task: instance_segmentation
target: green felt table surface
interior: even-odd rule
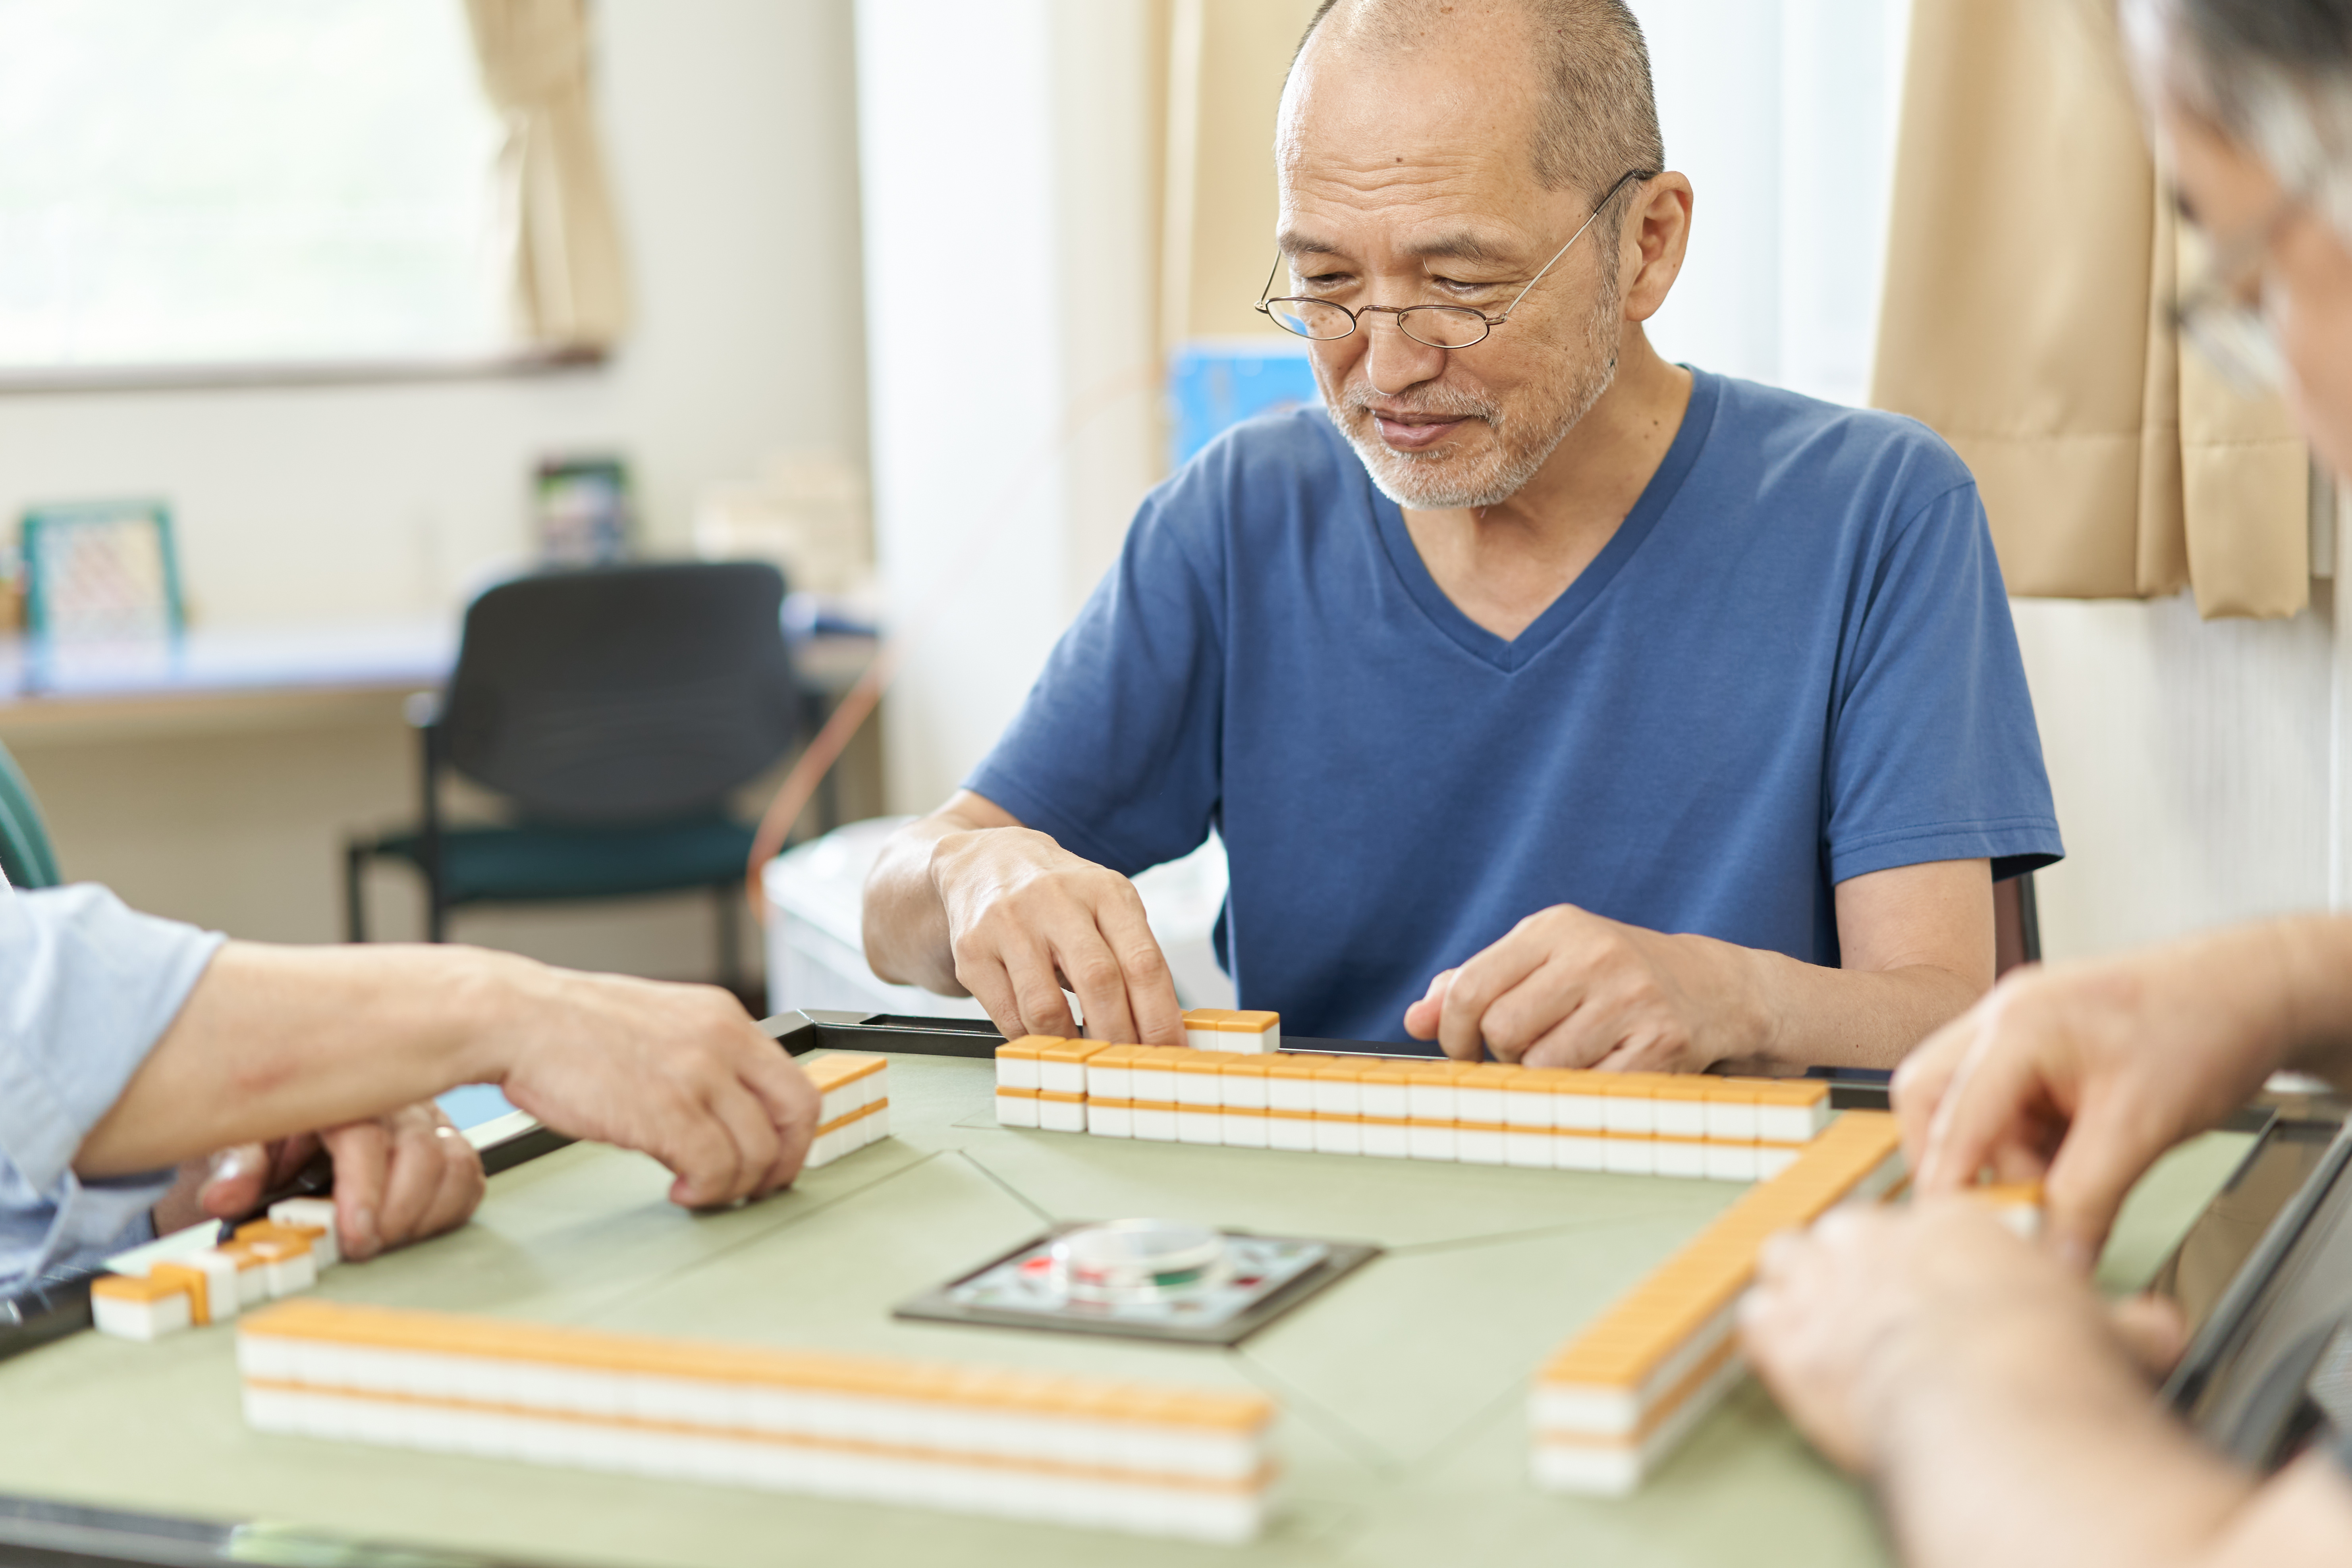
[[[1567,1335],[1699,1229],[1742,1190],[1730,1184],[1150,1143],[996,1128],[990,1063],[901,1055],[889,1071],[894,1135],[749,1208],[691,1215],[663,1201],[667,1176],[649,1159],[579,1145],[497,1176],[474,1223],[450,1237],[328,1276],[319,1289],[332,1298],[728,1341],[1034,1366],[1269,1393],[1283,1409],[1275,1437],[1286,1477],[1275,1524],[1255,1545],[1222,1548],[740,1489],[256,1434],[241,1421],[231,1333],[216,1328],[143,1345],[84,1334],[0,1365],[0,1492],[228,1521],[259,1519],[528,1562],[728,1568],[790,1563],[1379,1564],[1884,1563],[1888,1552],[1866,1497],[1812,1454],[1752,1382],[1738,1391],[1633,1499],[1594,1500],[1537,1492],[1526,1480],[1525,1388],[1533,1367]],[[1232,1351],[891,1320],[891,1306],[1033,1237],[1052,1222],[1134,1214],[1381,1244],[1385,1256]],[[2147,1278],[2225,1176],[2247,1141],[2218,1134],[2177,1151],[2133,1195],[2105,1264],[2107,1284],[2126,1289]]]

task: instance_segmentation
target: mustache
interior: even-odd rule
[[[1480,417],[1498,424],[1498,410],[1487,401],[1444,385],[1421,388],[1409,402],[1379,396],[1368,384],[1351,384],[1343,390],[1342,405],[1351,412],[1393,417],[1445,419],[1465,417]]]

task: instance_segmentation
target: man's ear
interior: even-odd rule
[[[1686,175],[1670,171],[1648,182],[1642,195],[1628,212],[1621,230],[1619,275],[1622,282],[1622,310],[1627,321],[1644,321],[1662,307],[1682,267],[1689,237],[1694,193]]]

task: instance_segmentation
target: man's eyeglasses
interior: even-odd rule
[[[2284,382],[2284,360],[2263,309],[2263,266],[2266,256],[2280,230],[2302,205],[2302,197],[2291,195],[2282,197],[2263,221],[2252,230],[2213,252],[2196,282],[2185,291],[2173,311],[2177,328],[2238,390],[2252,395],[2276,389]]]
[[[1626,184],[1657,177],[1658,171],[1635,170],[1620,176],[1591,210],[1585,222],[1500,312],[1491,316],[1471,307],[1448,305],[1349,308],[1312,297],[1294,296],[1267,299],[1265,295],[1285,264],[1279,255],[1255,309],[1289,332],[1315,341],[1342,339],[1356,330],[1362,317],[1381,313],[1395,315],[1400,330],[1416,342],[1441,349],[1465,349],[1484,341],[1494,328],[1507,321],[1520,301],[1582,236]]]

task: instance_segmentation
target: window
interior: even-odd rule
[[[459,0],[0,0],[0,374],[127,367],[421,361],[493,356],[513,346],[504,310],[508,273],[497,246],[495,168],[504,131],[482,93]]]

